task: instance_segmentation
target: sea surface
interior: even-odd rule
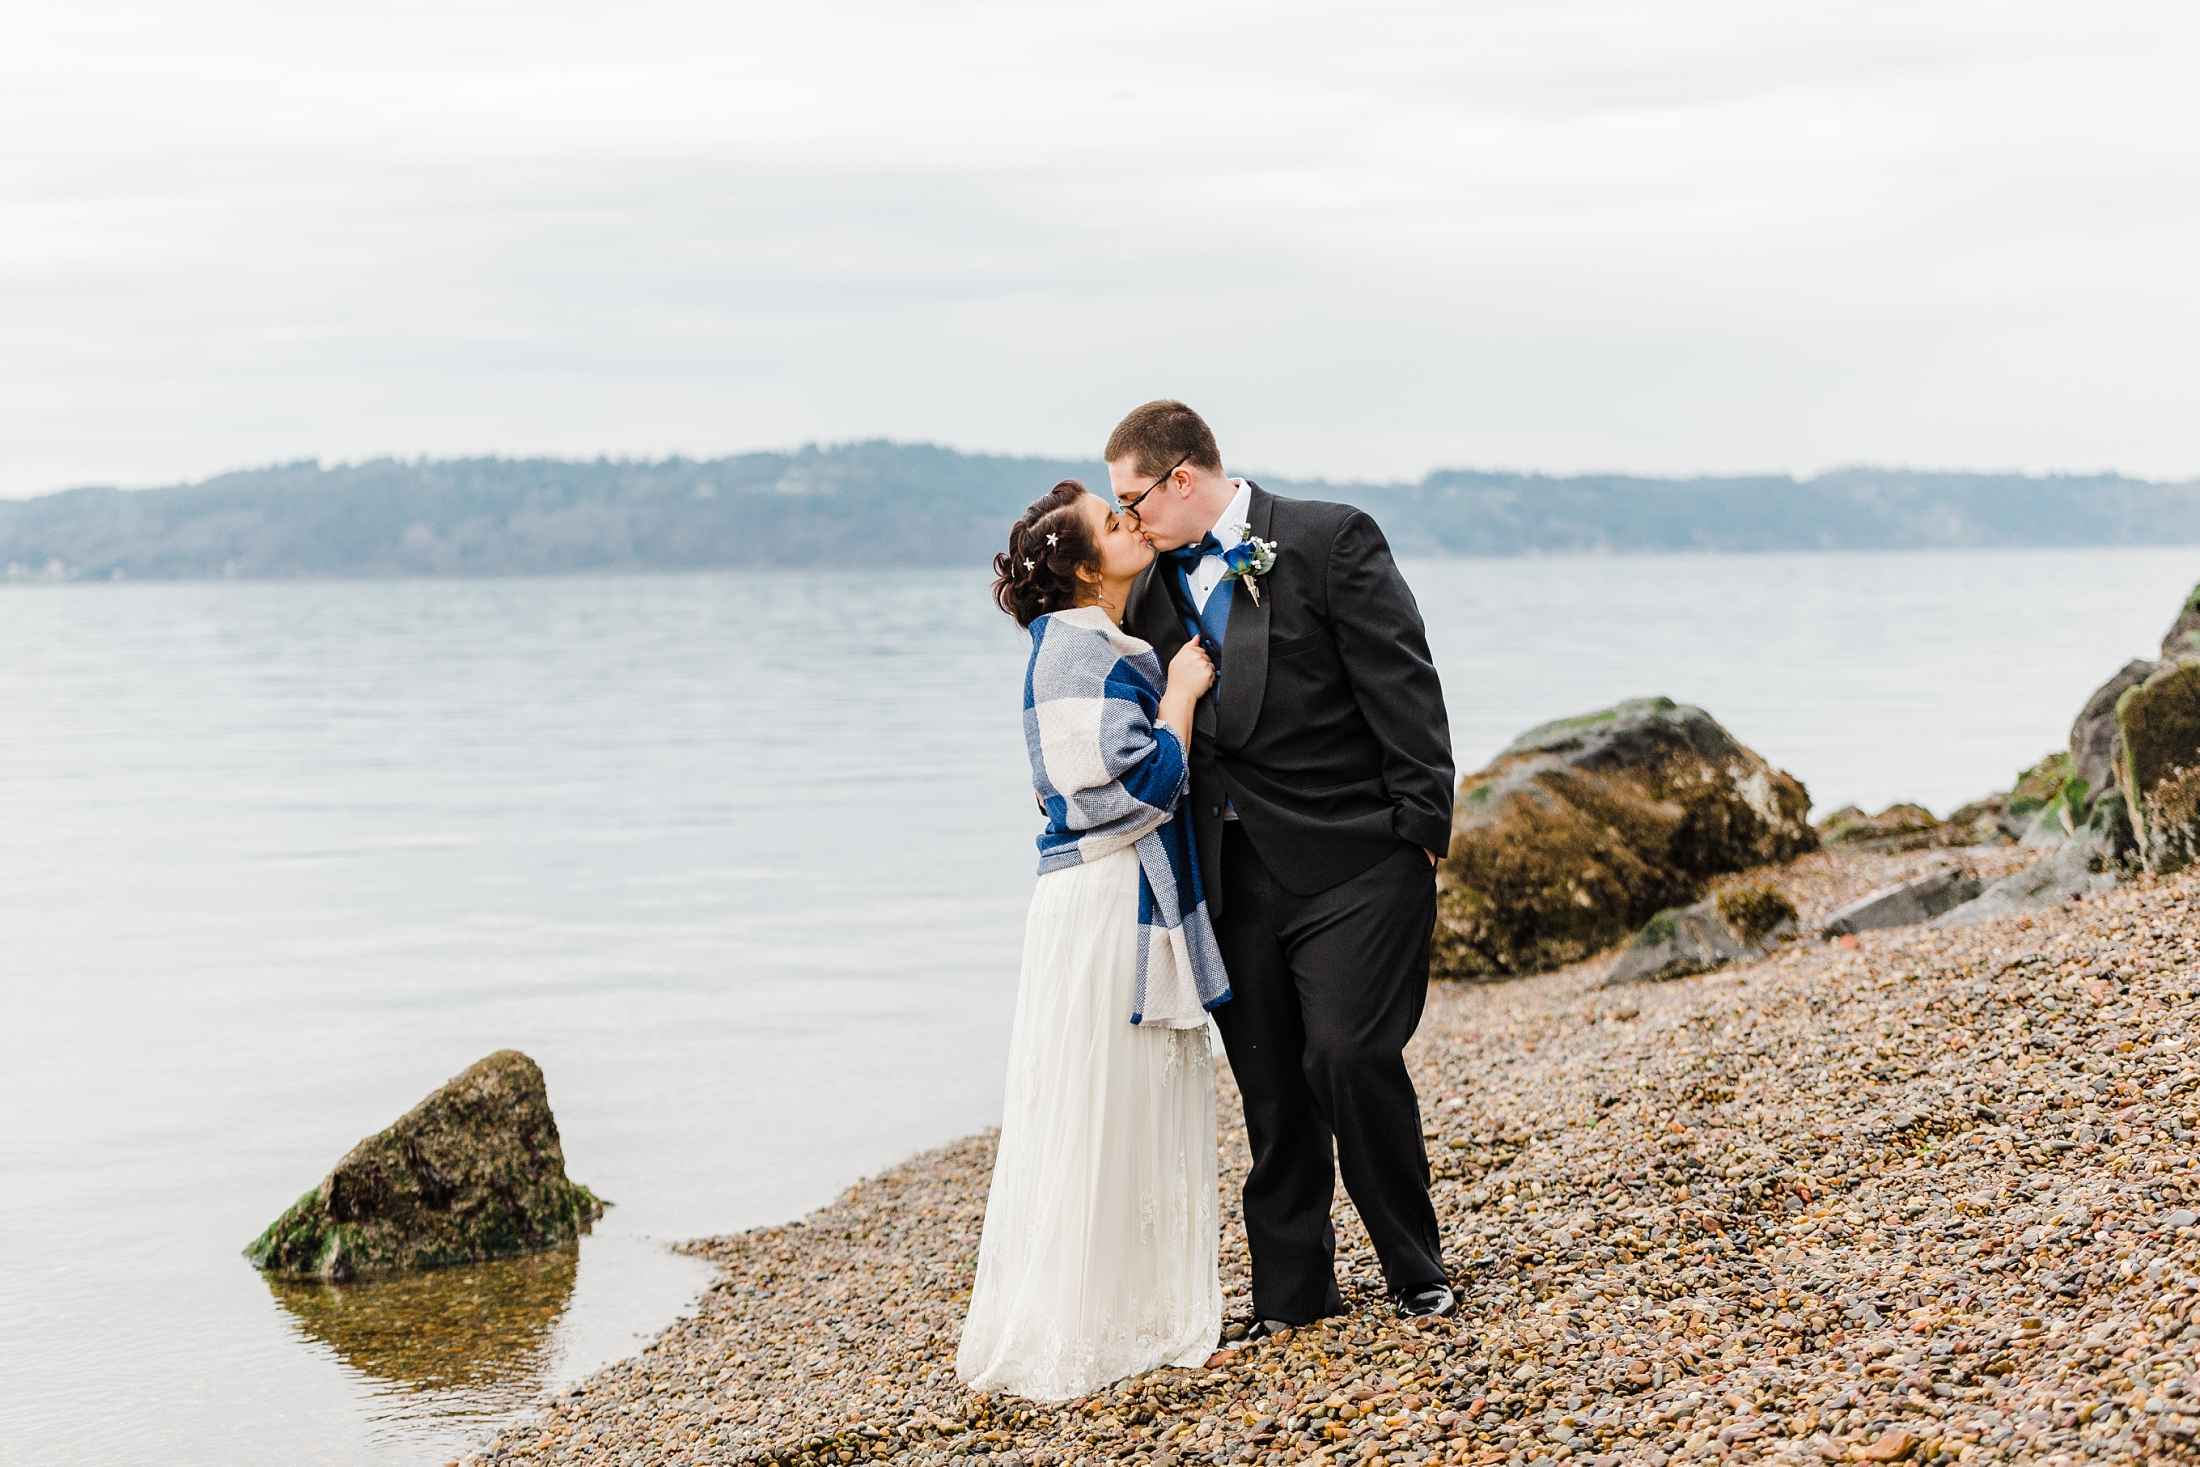
[[[693,1302],[706,1274],[667,1242],[791,1218],[913,1151],[995,1122],[1035,829],[1018,715],[1023,642],[971,572],[867,571],[474,581],[62,585],[0,589],[0,1377],[0,1462],[132,1464],[441,1464],[540,1396],[627,1352]],[[1945,813],[2061,743],[2083,698],[2130,656],[2149,654],[2200,572],[2200,549],[1413,562],[1406,569],[1428,619],[1462,768],[1474,768],[1530,724],[1653,693],[1700,704],[1809,786],[1821,809],[1914,798]],[[575,1253],[341,1291],[269,1284],[239,1250],[356,1142],[474,1060],[503,1046],[525,1049],[546,1071],[572,1175],[618,1204]]]

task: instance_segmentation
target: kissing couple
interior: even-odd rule
[[[1242,1195],[1253,1291],[1248,1341],[1342,1312],[1331,1213],[1337,1170],[1377,1250],[1393,1305],[1407,1317],[1452,1313],[1416,1094],[1402,1056],[1424,1010],[1436,902],[1435,865],[1450,845],[1453,773],[1445,705],[1418,608],[1374,520],[1352,506],[1286,498],[1227,475],[1210,427],[1182,402],[1156,400],[1129,413],[1105,446],[1112,504],[1065,480],[1024,512],[995,561],[994,600],[1031,634],[1023,717],[1035,788],[1046,818],[1013,1021],[1003,1122],[957,1371],[968,1387],[1058,1402],[1162,1366],[1204,1364],[1222,1332],[1217,1143],[1209,1016],[1221,1033],[1242,1099],[1253,1163]]]

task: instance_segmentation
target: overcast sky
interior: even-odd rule
[[[1415,476],[1433,467],[1807,472],[1847,463],[2200,474],[2200,6],[1729,0],[1392,4],[1076,3],[273,3],[76,0],[14,9],[0,63],[0,493],[173,481],[276,460],[427,454],[702,455],[880,435],[998,452],[1093,453],[1123,409],[1158,394],[1186,397],[1210,416],[1234,468],[1341,477]]]

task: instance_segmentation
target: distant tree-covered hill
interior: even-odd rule
[[[965,454],[934,446],[871,442],[701,461],[384,460],[327,469],[310,462],[224,475],[201,483],[149,490],[82,489],[0,504],[0,561],[13,579],[490,575],[835,564],[983,564],[1001,544],[1007,520],[1061,476],[1105,487],[1100,464]],[[2110,476],[2037,477],[1849,469],[1802,481],[1784,477],[1666,479],[1439,471],[1414,484],[1334,484],[1259,477],[1277,492],[1350,501],[1372,511],[1402,554],[1470,555],[2200,543],[2200,483],[2162,484]]]

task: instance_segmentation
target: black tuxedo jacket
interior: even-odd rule
[[[1308,896],[1352,878],[1409,844],[1442,854],[1450,842],[1454,775],[1444,700],[1418,609],[1374,520],[1353,506],[1276,497],[1252,485],[1248,514],[1253,536],[1276,543],[1276,564],[1262,580],[1257,605],[1243,579],[1228,584],[1232,599],[1216,687],[1197,704],[1191,760],[1191,794],[1206,900],[1219,911],[1224,801],[1233,806],[1262,861],[1289,892]],[[1125,626],[1155,647],[1164,667],[1188,638],[1162,577],[1170,569],[1159,558],[1133,585]]]

